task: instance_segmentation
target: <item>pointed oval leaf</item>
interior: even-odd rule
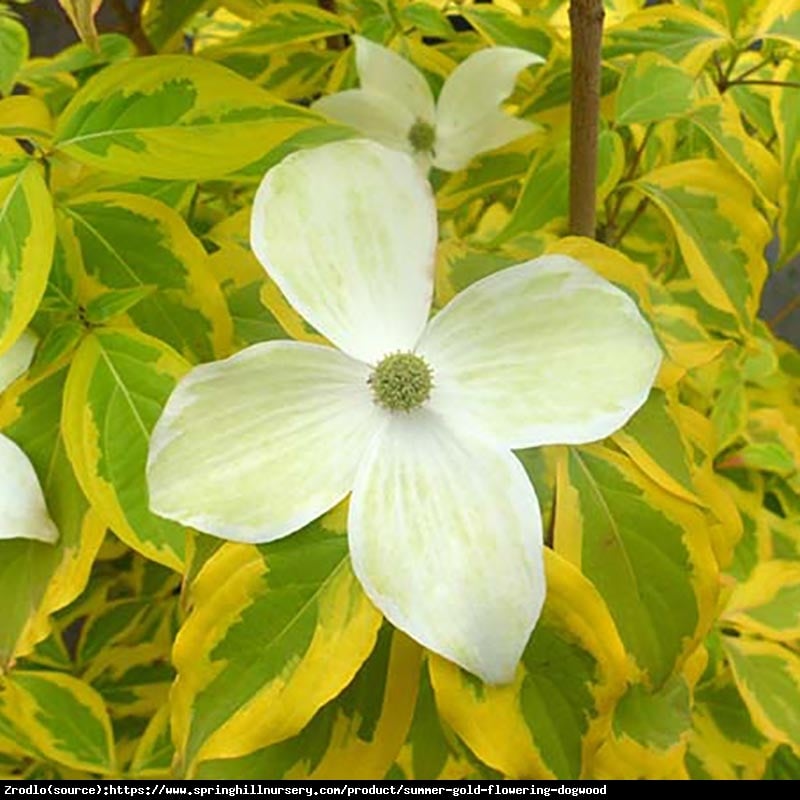
[[[515,47],[528,50],[546,58],[553,48],[554,31],[537,16],[519,14],[498,6],[473,4],[460,10],[464,17],[490,45]]]
[[[179,48],[182,43],[182,35],[184,29],[207,2],[207,0],[183,0],[179,4],[168,0],[150,0],[141,10],[141,22],[148,39],[157,51],[167,51]]]
[[[725,670],[712,681],[704,684],[695,692],[692,713],[692,730],[689,736],[686,763],[690,776],[696,778],[729,780],[736,779],[756,779],[762,777],[771,746],[769,740],[754,726],[749,712],[736,687],[729,668]]]
[[[125,309],[128,320],[143,332],[159,338],[191,360],[208,360],[230,353],[232,327],[223,296],[210,270],[206,253],[178,213],[156,199],[126,193],[105,192],[81,196],[63,207],[64,218],[80,248],[83,270],[87,275],[82,300],[92,322]]]
[[[21,163],[15,159],[14,168],[9,174],[4,174],[0,168],[0,355],[9,349],[29,323],[45,290],[53,256],[55,229],[52,201],[40,165],[27,159]],[[5,148],[0,147],[0,167],[7,156]],[[12,158],[19,153],[12,152]]]
[[[413,712],[413,718],[407,739],[397,756],[396,762],[385,777],[394,780],[452,780],[490,778],[498,779],[503,775],[480,761],[461,740],[438,711],[430,676],[430,661],[427,668],[422,671],[416,703]]]
[[[320,708],[347,685],[372,650],[382,618],[363,593],[350,568],[346,537],[327,528],[336,511],[289,537],[260,547],[228,543],[218,550],[201,570],[191,589],[192,611],[179,633],[173,657],[179,676],[173,694],[173,724],[184,769],[191,776],[201,760],[242,756],[297,734]]]
[[[783,266],[800,251],[800,228],[796,223],[800,210],[800,126],[796,109],[796,88],[773,92],[771,98],[771,110],[780,147],[781,163],[784,179],[780,188],[778,201],[779,209],[778,231],[780,244],[778,264]],[[789,60],[775,72],[776,80],[800,83],[800,64]]]
[[[339,696],[321,708],[309,723],[295,736],[240,758],[206,761],[197,770],[198,779],[250,779],[335,780],[339,779],[376,780],[385,776],[402,745],[410,725],[418,688],[422,649],[409,638],[385,624],[381,630],[376,646],[351,683]]]
[[[65,388],[63,432],[67,452],[81,486],[97,512],[109,527],[130,546],[146,557],[180,571],[184,562],[186,529],[150,513],[145,470],[150,433],[179,377],[188,370],[189,365],[161,341],[132,330],[99,329],[84,339],[73,360]]]
[[[85,682],[63,673],[15,671],[7,677],[5,702],[16,725],[48,759],[70,768],[94,773],[109,774],[115,771],[114,739],[106,707],[100,695]]]
[[[133,59],[112,65],[90,79],[74,97],[61,116],[56,129],[54,146],[84,164],[114,172],[166,179],[208,179],[221,177],[253,162],[298,132],[325,124],[321,118],[310,111],[275,100],[270,94],[225,68],[204,59],[177,55]]]
[[[664,392],[654,388],[645,403],[623,429],[612,436],[614,440],[646,474],[668,491],[689,502],[700,503],[693,484],[688,448],[673,410],[673,399]]]
[[[758,139],[747,132],[742,123],[741,114],[730,94],[716,95],[696,106],[689,118],[693,124],[702,129],[714,143],[718,150],[737,172],[748,181],[771,210],[777,199],[781,184],[780,167],[775,157]]]
[[[546,226],[563,226],[567,213],[568,187],[568,149],[566,140],[562,140],[549,147],[543,147],[534,158],[526,175],[516,203],[508,223],[491,244],[496,246],[504,243],[521,234],[536,231]]]
[[[76,320],[68,320],[62,324],[52,327],[38,345],[35,357],[30,369],[32,378],[42,374],[69,354],[78,346],[85,332],[84,326]]]
[[[4,393],[0,402],[0,429],[24,449],[40,479],[50,512],[61,536],[55,546],[29,540],[6,540],[0,543],[0,604],[4,610],[0,627],[0,668],[31,652],[37,643],[47,637],[50,630],[50,615],[73,601],[86,586],[92,564],[105,532],[105,526],[90,507],[79,486],[67,457],[60,428],[63,393],[67,369],[56,369],[37,378],[22,379]]]
[[[610,735],[599,750],[594,773],[595,778],[606,780],[674,779],[686,777],[684,763],[690,720],[691,693],[683,676],[676,675],[657,691],[649,691],[641,684],[632,685],[619,702],[614,712]]]
[[[26,28],[18,20],[6,15],[0,15],[0,94],[9,95],[15,83],[16,77],[28,57],[29,51],[29,42]]]
[[[628,15],[622,22],[609,28],[605,38],[603,52],[606,57],[614,57],[631,53],[654,52],[682,65],[694,74],[698,73],[712,54],[730,44],[730,36],[725,27],[710,17],[692,8],[674,5],[664,6],[644,8],[641,12]]]
[[[753,722],[764,735],[776,741],[792,745],[800,741],[800,654],[777,642],[743,636],[737,638],[725,636],[723,640],[726,654],[729,660],[737,687],[750,712]]]
[[[544,610],[522,658],[514,683],[506,686],[487,686],[457,667],[435,656],[431,662],[431,677],[441,715],[483,762],[512,778],[530,777],[572,779],[587,776],[592,755],[604,736],[612,706],[623,691],[627,668],[621,643],[606,606],[592,585],[568,561],[546,548],[547,595]]]
[[[138,743],[131,762],[130,771],[131,777],[137,779],[171,778],[171,767],[174,755],[174,748],[171,737],[170,722],[170,709],[169,704],[164,704],[150,720]]]
[[[595,585],[606,602],[628,652],[657,686],[664,682],[706,632],[713,618],[718,583],[717,569],[711,549],[706,519],[699,509],[667,492],[634,467],[627,458],[599,445],[568,449],[558,468],[557,499],[554,539],[556,548],[581,570]]]
[[[323,9],[297,3],[283,2],[279,4],[266,6],[253,24],[237,35],[225,39],[223,43],[207,47],[202,50],[203,57],[218,60],[241,54],[251,58],[256,54],[263,56],[282,46],[299,44],[337,34],[348,32],[349,28],[342,18]]]
[[[410,726],[418,690],[422,648],[404,634],[385,625],[375,649],[354,680],[332,705],[332,727],[329,747],[308,777],[319,780],[362,779],[378,779],[384,777],[400,750]]]
[[[616,122],[624,125],[648,123],[684,114],[689,111],[694,103],[694,79],[692,75],[668,59],[656,53],[646,52],[637,57],[626,69],[617,88],[616,101]]]
[[[652,171],[635,182],[636,188],[648,197],[666,216],[673,228],[688,270],[702,296],[715,307],[737,316],[745,329],[751,327],[767,272],[764,250],[772,235],[770,227],[758,210],[753,188],[741,178],[717,163],[703,158],[673,164]]]
[[[771,560],[758,563],[745,582],[737,584],[728,602],[723,619],[757,635],[788,644],[800,639],[800,563],[786,560]]]
[[[94,18],[104,0],[58,0],[59,4],[67,14],[75,30],[83,41],[95,50],[99,49],[97,44],[98,34]]]

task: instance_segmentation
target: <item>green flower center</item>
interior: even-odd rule
[[[391,411],[410,411],[421,406],[429,398],[433,383],[431,370],[423,358],[412,353],[396,353],[385,357],[375,368],[368,381],[373,391],[376,403]]]
[[[435,141],[435,130],[433,126],[428,123],[421,120],[416,120],[409,131],[408,139],[415,152],[432,152]]]

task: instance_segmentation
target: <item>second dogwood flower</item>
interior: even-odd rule
[[[518,75],[525,68],[544,61],[538,54],[515,48],[493,47],[474,53],[457,66],[444,83],[437,102],[422,73],[397,53],[360,36],[354,36],[356,62],[361,88],[344,91],[319,99],[313,107],[329,117],[352,127],[366,136],[394,149],[410,153],[425,172],[432,166],[449,171],[461,170],[478,154],[500,147],[535,130],[533,123],[511,116],[499,106],[512,92]]]

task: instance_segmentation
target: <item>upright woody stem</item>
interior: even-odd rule
[[[595,237],[596,209],[595,205],[597,170],[597,149],[600,91],[602,33],[604,13],[602,0],[571,0],[569,10],[572,45],[571,82],[570,182],[569,227],[571,234]]]

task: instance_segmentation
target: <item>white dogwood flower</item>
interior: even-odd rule
[[[255,254],[295,308],[333,344],[329,347],[294,341],[271,341],[251,346],[226,360],[196,367],[175,388],[153,433],[148,467],[151,507],[159,514],[230,540],[265,543],[293,533],[350,495],[348,535],[353,568],[366,593],[391,622],[424,645],[494,684],[509,681],[539,615],[545,594],[541,516],[535,492],[513,448],[597,440],[622,426],[647,397],[660,363],[660,351],[646,322],[628,296],[570,257],[552,254],[498,272],[468,287],[430,321],[438,217],[431,190],[409,156],[368,141],[350,140],[296,153],[268,172],[256,193],[250,239]]]
[[[58,530],[49,516],[40,484],[28,457],[12,440],[0,433],[0,517],[0,540],[16,538],[33,539],[53,544],[58,538]],[[26,331],[14,345],[0,359],[0,392],[4,391],[13,381],[25,372],[32,360],[37,340],[33,334]]]
[[[314,109],[335,120],[351,126],[364,135],[394,149],[411,153],[426,173],[431,165],[450,171],[462,169],[478,154],[500,147],[533,131],[536,126],[528,121],[513,117],[501,110],[500,105],[512,92],[517,76],[524,68],[544,61],[540,56],[524,50],[508,47],[492,47],[472,54],[457,66],[444,83],[437,102],[421,72],[395,52],[360,36],[354,36],[357,69],[361,88],[337,93],[322,98],[313,104]]]

